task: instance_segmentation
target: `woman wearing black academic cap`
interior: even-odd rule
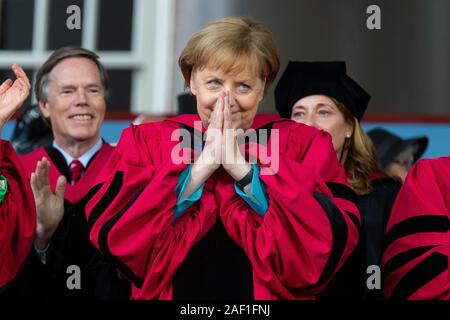
[[[383,293],[379,286],[376,271],[367,272],[369,266],[374,265],[379,267],[382,250],[383,236],[386,223],[397,193],[400,187],[400,183],[385,175],[379,167],[372,143],[361,127],[360,122],[371,97],[366,91],[347,75],[345,62],[302,62],[290,61],[275,90],[275,99],[277,111],[283,117],[321,129],[330,133],[334,149],[339,160],[346,172],[355,193],[355,200],[361,212],[360,239],[359,245],[342,269],[335,277],[320,297],[324,299],[378,299],[383,297]],[[366,285],[368,278],[370,289]]]

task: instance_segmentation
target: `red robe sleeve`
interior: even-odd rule
[[[134,126],[125,130],[113,154],[106,165],[100,178],[101,187],[88,203],[86,208],[91,242],[130,279],[133,285],[132,299],[172,299],[171,282],[173,276],[191,248],[215,223],[215,202],[211,193],[204,189],[201,199],[185,211],[181,217],[174,221],[174,210],[177,198],[175,189],[181,172],[186,168],[187,164],[175,164],[170,158],[174,145],[179,142],[171,142],[171,133],[177,125],[162,122]]]
[[[450,156],[444,158],[421,160],[411,169],[398,195],[389,220],[385,237],[385,249],[383,260],[384,290],[387,297],[393,299],[450,299],[450,271],[449,267],[450,245],[450,236],[449,232],[450,220]]]
[[[0,140],[0,172],[7,180],[8,190],[3,201],[0,205],[0,287],[4,286],[16,276],[21,269],[25,261],[29,254],[34,238],[36,223],[36,217],[34,199],[29,182],[21,165],[10,143],[6,141]]]
[[[354,194],[346,180],[343,168],[339,164],[328,134],[303,125],[282,123],[285,128],[279,127],[279,140],[280,152],[278,170],[271,175],[262,175],[260,169],[260,178],[266,186],[269,207],[264,216],[257,215],[243,199],[237,195],[229,177],[222,177],[217,188],[220,207],[220,216],[229,234],[246,252],[252,264],[253,270],[255,299],[313,299],[315,294],[322,290],[356,246],[358,240],[359,212],[355,204]]]

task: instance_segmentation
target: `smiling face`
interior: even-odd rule
[[[322,95],[311,95],[298,100],[293,106],[291,119],[298,122],[324,130],[331,135],[334,148],[339,158],[340,158],[345,141],[346,138],[350,138],[353,132],[353,126],[345,121],[344,116],[335,103],[329,97]]]
[[[46,100],[39,103],[43,116],[50,120],[55,141],[61,146],[66,146],[77,142],[94,143],[99,140],[99,131],[105,115],[105,95],[100,76],[100,73],[96,65],[92,60],[81,57],[76,57],[63,60],[56,65],[49,74],[49,80],[46,91]]]
[[[257,111],[259,103],[263,98],[264,94],[264,87],[265,83],[259,76],[256,69],[247,64],[244,68],[236,69],[239,71],[225,73],[224,71],[211,68],[207,66],[199,70],[195,70],[192,74],[190,84],[190,90],[196,96],[197,102],[197,111],[206,129],[209,124],[211,116],[220,93],[228,91],[230,98],[230,105],[233,128],[241,128],[245,130],[250,128]]]

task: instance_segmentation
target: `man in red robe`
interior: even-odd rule
[[[84,211],[85,203],[90,196],[88,192],[93,186],[94,178],[107,161],[114,148],[100,137],[100,129],[104,118],[108,91],[108,79],[106,71],[95,53],[85,49],[76,47],[64,47],[55,51],[41,67],[37,73],[35,93],[43,116],[50,123],[54,139],[52,147],[38,149],[21,157],[21,161],[33,186],[32,174],[40,160],[45,159],[42,165],[48,170],[51,190],[55,191],[61,188],[63,177],[68,181],[64,196],[64,214],[54,215],[44,208],[47,204],[41,201],[39,192],[35,192],[37,211],[37,224],[35,241],[28,265],[22,276],[22,284],[18,285],[17,294],[20,298],[57,299],[127,299],[129,295],[129,285],[119,277],[117,270],[106,262],[90,243]],[[67,285],[70,275],[74,276],[72,286]]]
[[[441,157],[443,158],[421,160],[409,171],[405,182],[398,195],[390,217],[385,238],[385,250],[383,258],[384,289],[387,297],[391,299],[450,299],[450,271],[449,267],[450,247],[450,157]]]

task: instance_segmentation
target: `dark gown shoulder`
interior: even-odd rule
[[[336,274],[327,287],[317,298],[327,300],[380,300],[384,299],[384,294],[382,288],[369,290],[366,284],[368,277],[373,273],[367,274],[367,267],[375,265],[381,269],[381,259],[383,251],[383,239],[387,223],[394,203],[401,186],[400,182],[387,176],[383,176],[370,182],[373,189],[371,193],[367,195],[357,196],[357,202],[361,215],[360,238],[358,245],[343,266]]]

